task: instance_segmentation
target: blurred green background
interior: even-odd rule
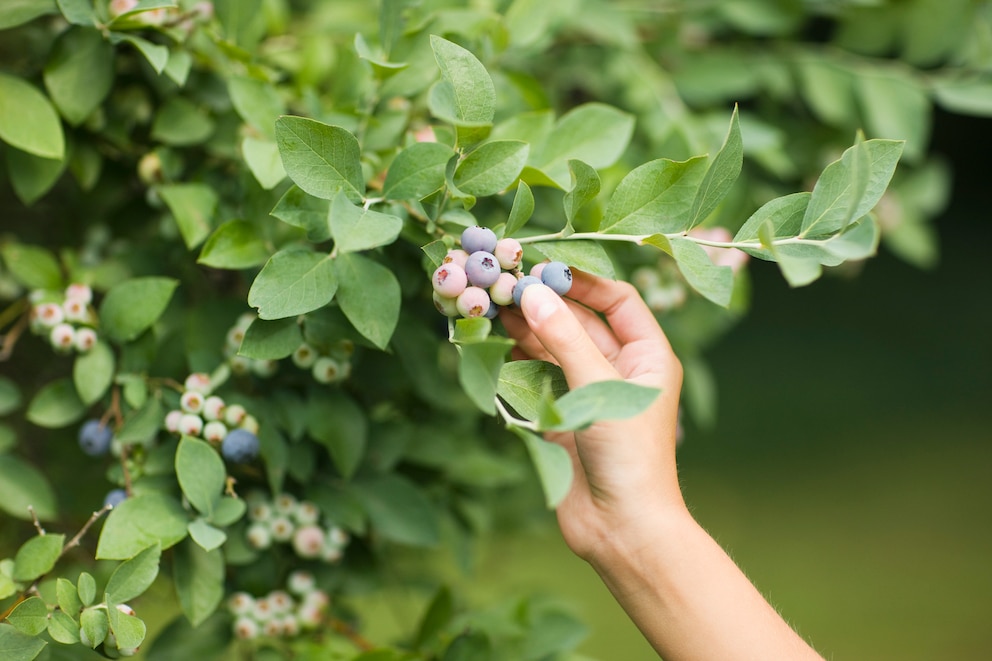
[[[744,321],[709,354],[721,392],[717,427],[708,431],[689,429],[679,455],[685,497],[698,518],[784,616],[827,658],[889,660],[992,659],[992,342],[992,282],[987,249],[992,244],[986,159],[992,143],[988,122],[938,114],[933,148],[953,163],[956,184],[952,204],[937,224],[943,248],[940,266],[923,272],[884,253],[864,264],[860,274],[826,278],[802,290],[789,290],[773,264],[753,263],[754,306]],[[520,593],[551,593],[569,602],[590,628],[579,651],[601,661],[634,661],[657,658],[588,566],[568,553],[553,524],[510,535],[499,534],[481,545],[478,568],[459,579],[479,605]],[[377,634],[408,630],[411,612],[380,594],[363,605]]]

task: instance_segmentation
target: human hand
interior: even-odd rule
[[[640,522],[664,507],[684,510],[675,464],[675,441],[682,367],[653,315],[631,284],[604,279],[573,270],[573,284],[567,301],[542,284],[525,288],[520,309],[504,309],[500,316],[510,335],[517,341],[513,357],[541,359],[560,365],[571,389],[597,381],[621,379],[662,390],[650,407],[631,419],[599,421],[583,431],[548,434],[547,439],[563,446],[572,458],[575,476],[570,492],[556,510],[564,540],[576,554],[592,562],[616,542],[615,536],[626,531],[636,535]]]

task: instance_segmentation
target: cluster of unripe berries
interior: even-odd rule
[[[495,318],[500,306],[519,305],[524,289],[532,284],[543,283],[562,296],[571,289],[572,273],[565,263],[554,261],[535,265],[529,275],[524,275],[520,268],[523,252],[521,244],[514,238],[498,239],[493,231],[486,227],[476,226],[465,229],[461,235],[461,248],[449,250],[440,265],[432,274],[433,299],[438,310],[446,316],[478,317]]]
[[[315,381],[324,384],[334,383],[345,380],[351,373],[351,357],[355,346],[348,340],[339,340],[327,354],[322,353],[315,347],[304,341],[291,354],[292,361],[298,368],[310,371]],[[275,360],[263,360],[244,357],[238,354],[248,328],[256,318],[252,313],[246,313],[240,317],[227,333],[224,352],[233,373],[240,375],[254,374],[259,377],[266,378],[273,376],[278,369],[279,362]]]
[[[330,563],[339,561],[350,538],[345,531],[334,525],[321,525],[321,512],[317,505],[308,501],[298,501],[292,494],[284,493],[270,500],[260,492],[248,496],[248,517],[250,521],[246,534],[249,545],[263,551],[276,542],[290,544],[298,556],[305,559],[315,559]]]
[[[64,292],[51,292],[44,290],[34,290],[29,297],[33,304],[30,319],[30,326],[33,333],[46,337],[54,349],[61,353],[68,353],[73,350],[83,353],[90,351],[97,344],[98,336],[94,327],[97,321],[96,313],[91,307],[93,295],[92,289],[88,285],[75,283],[69,285]]]
[[[130,657],[135,656],[141,647],[128,648],[124,647],[119,647],[117,639],[113,631],[108,629],[108,630],[102,642],[103,646],[104,655],[109,658]],[[79,631],[80,642],[87,647],[94,648],[101,641],[92,641],[87,634],[85,628],[81,627]],[[116,609],[125,615],[134,616],[135,612],[133,608],[126,604],[116,604]]]
[[[257,419],[250,415],[243,406],[236,404],[227,405],[222,398],[211,394],[211,383],[209,375],[195,372],[187,377],[180,400],[180,409],[170,411],[165,418],[165,429],[170,432],[203,439],[214,445],[219,445],[222,456],[229,461],[236,463],[247,463],[258,455],[260,446],[257,434],[259,426]]]
[[[237,592],[228,597],[228,608],[235,617],[232,630],[237,638],[248,640],[261,636],[291,638],[304,631],[318,628],[331,601],[327,593],[317,588],[313,574],[300,570],[289,574],[286,590],[274,590],[264,597],[254,597],[246,592]]]

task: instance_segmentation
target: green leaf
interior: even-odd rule
[[[338,288],[338,280],[334,260],[327,254],[298,249],[286,249],[272,255],[255,279],[249,291],[248,304],[258,309],[259,317],[267,320],[284,318],[306,313],[322,307],[333,299]]]
[[[847,149],[840,159],[827,166],[817,181],[803,219],[801,236],[821,236],[834,233],[871,211],[885,191],[894,172],[904,146],[898,141],[876,139],[861,142]],[[861,163],[867,164],[868,171],[864,173]]]
[[[154,43],[141,37],[131,34],[126,34],[119,32],[110,32],[110,39],[113,44],[128,43],[138,50],[157,74],[161,74],[165,69],[169,60],[169,51],[166,46]],[[173,114],[165,122],[164,129],[183,140],[182,136],[178,135],[178,126],[175,120],[180,118]]]
[[[529,164],[541,171],[559,187],[565,190],[571,179],[567,161],[574,159],[580,160],[597,170],[608,167],[617,161],[625,150],[633,132],[634,120],[632,116],[613,107],[599,103],[589,103],[574,108],[560,118],[543,145],[536,146],[531,152]]]
[[[206,551],[212,551],[222,546],[227,539],[227,534],[222,530],[215,527],[202,518],[198,518],[188,524],[188,531],[192,540],[198,545]]]
[[[15,431],[7,424],[0,423],[0,455],[5,454],[15,447],[17,443],[17,439]]]
[[[73,619],[77,619],[83,608],[83,604],[79,597],[76,586],[70,581],[61,577],[56,580],[56,586],[57,602],[60,609],[70,615]]]
[[[31,422],[39,426],[49,428],[61,428],[79,420],[85,414],[85,406],[77,394],[71,380],[67,378],[60,378],[44,386],[34,397],[30,403],[25,417]]]
[[[84,571],[85,572],[81,572],[77,580],[77,589],[80,599],[84,606],[89,606],[94,603],[96,596],[96,582],[92,575]]]
[[[151,131],[151,137],[165,144],[173,146],[187,146],[196,145],[204,142],[213,134],[215,127],[214,122],[206,112],[187,99],[177,96],[172,96],[159,109],[154,120]]]
[[[87,406],[96,402],[106,393],[113,381],[115,370],[115,361],[114,354],[109,345],[100,340],[90,351],[77,357],[73,367],[73,382],[77,393],[82,403]]]
[[[156,190],[173,215],[187,248],[192,249],[201,243],[210,234],[214,214],[218,204],[218,197],[215,191],[204,183],[186,183],[184,184],[171,184],[159,186]]]
[[[863,114],[865,131],[875,138],[888,138],[905,142],[903,153],[907,159],[919,160],[926,152],[929,147],[932,105],[929,93],[925,88],[921,77],[914,72],[904,71],[900,68],[881,68],[859,72],[856,78],[856,89],[860,99],[859,106]]]
[[[941,107],[954,113],[986,117],[992,116],[992,80],[981,78],[944,78],[936,77],[933,81],[933,89],[935,100]]]
[[[170,278],[154,276],[147,276],[129,279],[116,285],[109,290],[100,305],[99,312],[102,328],[113,341],[124,342],[131,341],[154,324],[164,312],[179,282]]]
[[[771,237],[792,237],[799,234],[811,194],[807,192],[801,192],[773,199],[762,206],[743,224],[733,239],[734,243],[753,241],[759,238],[759,231],[766,221],[772,221],[774,229]]]
[[[166,65],[162,72],[167,76],[179,87],[184,87],[193,65],[193,59],[189,51],[176,49],[171,51]]]
[[[413,482],[397,474],[385,474],[354,479],[350,484],[350,490],[358,499],[368,514],[375,533],[382,539],[412,546],[427,547],[436,546],[440,540],[440,525],[438,513],[426,495]]]
[[[245,501],[242,499],[229,496],[225,496],[216,504],[213,515],[209,520],[212,524],[223,527],[230,526],[239,520],[244,514],[247,508]]]
[[[37,657],[47,645],[46,641],[38,637],[27,635],[18,631],[11,625],[4,623],[0,623],[0,657],[7,661],[31,661]]]
[[[246,331],[241,345],[238,354],[249,358],[267,360],[277,360],[290,356],[303,342],[303,336],[300,325],[294,316],[271,321],[260,319],[254,320]]]
[[[81,613],[80,617],[81,631],[84,633],[94,649],[98,646],[103,643],[109,631],[109,620],[107,612],[105,609],[88,608]]]
[[[491,415],[495,413],[495,399],[500,371],[513,342],[504,338],[492,337],[483,341],[460,345],[460,358],[458,372],[460,382],[465,392],[481,411]]]
[[[54,43],[44,70],[44,82],[52,101],[71,125],[78,126],[100,105],[111,89],[114,77],[114,48],[95,28],[72,27],[60,35]]]
[[[123,601],[108,592],[107,597],[107,614],[109,622],[109,628],[116,638],[118,647],[122,649],[133,649],[139,647],[144,640],[147,632],[145,622],[133,615],[128,615],[115,606]]]
[[[7,616],[6,620],[19,631],[30,636],[36,636],[47,630],[48,620],[48,608],[44,600],[39,597],[30,597],[19,604]]]
[[[326,447],[337,470],[346,478],[352,478],[364,454],[368,442],[369,428],[367,416],[355,400],[340,391],[330,391],[312,395],[309,401],[307,411],[307,426],[312,437]]]
[[[441,265],[449,249],[447,245],[441,240],[435,240],[421,247],[421,249],[430,261],[435,269]]]
[[[583,271],[606,278],[612,279],[616,277],[613,263],[602,244],[589,240],[566,240],[564,241],[549,241],[532,244],[535,249],[549,259],[562,262]]]
[[[16,243],[5,243],[0,246],[0,254],[9,273],[23,286],[30,289],[61,289],[64,285],[64,281],[59,263],[51,252],[38,246]]]
[[[113,596],[115,600],[122,602],[133,599],[143,594],[152,584],[158,575],[161,555],[161,548],[156,544],[147,548],[132,558],[123,562],[117,566],[106,585],[105,592]]]
[[[179,444],[175,459],[176,475],[181,488],[188,501],[201,513],[207,516],[211,516],[224,488],[227,475],[224,463],[217,451],[208,443],[193,437],[183,435]]]
[[[21,405],[22,401],[20,390],[14,381],[6,377],[0,376],[0,417],[7,415],[17,409]]]
[[[15,517],[29,521],[31,517],[28,507],[32,506],[40,520],[53,520],[56,516],[56,501],[54,491],[45,475],[18,457],[10,455],[0,455],[0,508]]]
[[[526,163],[530,147],[527,143],[513,140],[485,142],[470,153],[457,165],[454,175],[454,182],[463,193],[476,196],[484,196],[493,195],[507,188],[516,180]]]
[[[413,649],[419,650],[432,640],[436,638],[452,619],[454,615],[454,606],[450,590],[445,585],[438,589],[427,608],[419,624],[416,636],[413,642]]]
[[[79,626],[70,616],[58,610],[51,612],[51,617],[48,622],[48,635],[57,642],[67,645],[73,645],[80,642],[79,635]]]
[[[0,30],[12,28],[29,22],[40,16],[57,12],[54,0],[7,0],[0,9]]]
[[[445,170],[448,163],[455,154],[449,146],[436,142],[418,142],[404,149],[396,156],[389,167],[383,186],[383,196],[388,199],[400,200],[407,199],[420,199],[440,189],[445,184]]]
[[[271,139],[275,139],[275,123],[277,118],[286,112],[285,104],[272,84],[259,80],[242,76],[233,76],[228,81],[228,89],[234,108],[244,121],[260,132],[264,136]]]
[[[46,534],[33,537],[23,544],[18,550],[15,556],[12,577],[15,581],[30,582],[46,574],[53,569],[60,556],[64,546],[65,538],[62,534]]]
[[[135,444],[147,445],[151,443],[163,427],[165,415],[161,402],[155,398],[150,398],[139,408],[131,412],[125,416],[123,425],[115,432],[116,441],[126,445]]]
[[[58,8],[69,23],[77,25],[92,26],[97,24],[98,18],[95,13],[92,0],[57,0]]]
[[[527,222],[533,214],[535,203],[533,194],[529,186],[521,180],[518,185],[512,206],[509,214],[504,232],[504,236],[514,236]]]
[[[263,9],[263,0],[214,0],[215,15],[223,29],[223,34],[228,41],[250,52],[264,34],[265,28],[266,13]]]
[[[364,196],[365,186],[360,157],[360,146],[354,135],[343,128],[300,117],[284,116],[277,119],[275,127],[276,139],[285,169],[290,178],[305,192],[323,199],[332,199],[343,190],[353,202],[360,202]]]
[[[337,299],[342,311],[357,331],[381,349],[385,349],[396,327],[400,310],[400,286],[393,272],[388,268],[360,254],[351,253],[339,255],[335,261],[334,268],[339,284]]]
[[[329,201],[318,198],[306,193],[297,186],[293,185],[285,193],[270,214],[288,224],[306,230],[308,239],[314,243],[320,243],[331,237],[328,219],[330,205]]]
[[[287,174],[282,162],[277,143],[267,139],[263,140],[247,135],[242,142],[241,148],[243,157],[256,180],[262,188],[269,190],[275,187],[285,179]]]
[[[690,229],[706,219],[726,196],[733,184],[739,176],[743,165],[743,146],[739,124],[738,111],[735,105],[727,135],[720,150],[712,161],[697,191],[693,201],[686,230]]]
[[[547,389],[549,389],[553,397],[558,398],[568,392],[568,386],[561,368],[551,363],[540,360],[517,360],[504,364],[500,371],[497,394],[520,415],[529,420],[536,420],[539,416],[539,404],[542,400]]]
[[[222,553],[219,549],[207,551],[190,539],[177,547],[174,556],[174,582],[182,610],[191,624],[195,627],[205,621],[218,607],[224,597],[224,577],[225,565]]]
[[[658,234],[645,239],[644,244],[657,247],[670,255],[675,259],[680,271],[690,286],[706,298],[719,305],[726,307],[730,304],[734,281],[732,269],[728,266],[718,266],[713,263],[703,248],[691,239],[680,237],[668,237]]]
[[[230,619],[224,614],[218,614],[205,620],[195,628],[186,618],[181,615],[168,624],[154,639],[145,657],[149,661],[174,661],[178,659],[221,659],[231,644],[232,635]]]
[[[10,180],[16,194],[25,206],[29,206],[46,194],[57,182],[65,170],[67,165],[66,161],[39,157],[11,147],[6,150],[6,158]]]
[[[0,73],[0,139],[12,146],[39,157],[53,159],[62,159],[65,151],[64,137],[60,120],[56,111],[45,95],[30,84],[18,77]]]
[[[583,206],[596,198],[600,192],[601,182],[598,174],[594,168],[577,159],[569,159],[568,164],[572,185],[568,192],[564,195],[563,204],[569,229],[574,221],[579,211]]]
[[[157,542],[163,550],[171,547],[187,536],[187,514],[175,498],[155,491],[132,496],[113,509],[108,516],[99,538],[96,555],[97,559],[121,560],[131,558]]]
[[[604,233],[637,234],[669,233],[682,231],[687,225],[693,202],[706,171],[707,157],[695,157],[686,161],[678,162],[667,159],[658,159],[639,166],[626,175],[614,191],[607,206],[599,231]]]
[[[439,118],[455,121],[458,126],[459,142],[467,145],[478,141],[485,137],[495,115],[496,95],[493,81],[483,64],[469,51],[436,35],[431,35],[430,40],[435,59],[441,71],[441,81],[435,88],[445,90],[441,93],[446,102],[433,107],[444,108]]]
[[[241,269],[253,267],[265,263],[269,257],[269,252],[255,225],[247,221],[235,219],[221,224],[208,238],[197,260],[198,263],[216,268],[231,269]]]
[[[467,344],[485,341],[489,336],[492,330],[492,321],[484,317],[478,317],[474,318],[463,318],[455,320],[455,328],[451,340],[457,344]]]
[[[343,253],[365,250],[394,243],[403,227],[403,220],[396,216],[367,209],[353,205],[344,193],[339,193],[334,199],[331,205],[328,218],[331,234],[334,239],[336,251]]]
[[[596,382],[574,389],[557,399],[556,408],[562,420],[557,424],[546,429],[555,431],[566,431],[584,429],[598,420],[624,419],[632,417],[642,412],[657,399],[660,390],[618,380]]]
[[[492,645],[488,636],[480,631],[472,631],[459,634],[446,649],[441,661],[492,661]]]
[[[541,483],[545,495],[546,503],[549,508],[556,508],[569,493],[574,475],[574,471],[571,458],[568,453],[562,446],[546,441],[537,435],[519,427],[511,426],[510,430],[516,434],[524,441]]]

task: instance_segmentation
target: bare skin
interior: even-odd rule
[[[693,519],[681,496],[675,458],[675,439],[682,367],[656,320],[633,286],[575,271],[569,299],[563,299],[542,284],[526,288],[519,310],[505,309],[500,316],[510,335],[517,340],[514,357],[548,360],[561,366],[571,389],[601,380],[620,379],[661,389],[661,394],[647,410],[632,419],[599,422],[582,432],[549,434],[548,439],[563,446],[572,456],[575,472],[572,488],[556,512],[562,535],[573,552],[590,563],[657,652],[668,661],[805,660],[822,660],[821,656],[799,637],[768,603],[723,550]]]

